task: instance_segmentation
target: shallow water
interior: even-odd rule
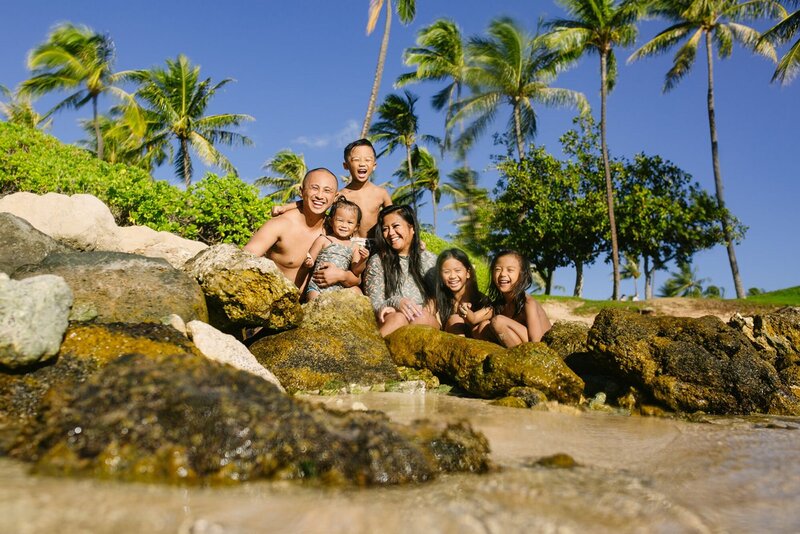
[[[517,532],[800,532],[800,418],[707,418],[704,423],[578,411],[565,407],[549,412],[493,407],[485,401],[430,394],[371,393],[366,395],[313,398],[344,410],[356,403],[386,412],[393,419],[404,422],[423,417],[444,420],[466,418],[488,437],[497,470],[489,475],[447,475],[430,484],[378,489],[322,489],[291,482],[253,483],[233,488],[184,488],[29,476],[23,464],[0,459],[0,532],[196,533],[303,532],[348,533],[395,532],[499,533]],[[557,453],[569,453],[580,465],[570,470],[532,466],[535,459]]]

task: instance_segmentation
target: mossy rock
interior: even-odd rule
[[[392,333],[385,339],[393,359],[399,365],[428,369],[441,378],[448,380],[468,392],[484,398],[493,398],[504,396],[511,388],[527,386],[535,388],[546,394],[548,398],[565,403],[578,403],[583,389],[583,382],[563,362],[560,358],[543,343],[526,343],[510,349],[506,349],[494,343],[457,336],[423,326],[406,326]]]
[[[302,479],[334,484],[370,485],[421,482],[432,479],[440,472],[482,472],[488,469],[488,441],[463,422],[440,427],[423,421],[407,426],[392,423],[382,412],[336,412],[289,397],[261,378],[186,352],[157,360],[134,353],[118,358],[80,384],[51,391],[35,424],[27,427],[12,450],[13,457],[34,463],[35,472],[50,475],[84,475],[133,481],[184,484],[230,484],[259,479]]]
[[[16,428],[24,426],[39,413],[41,401],[51,387],[84,382],[91,374],[125,354],[135,352],[157,360],[169,355],[189,353],[201,356],[193,344],[172,327],[151,323],[133,324],[72,324],[67,330],[59,352],[54,359],[43,365],[17,370],[0,370],[0,425]]]
[[[330,390],[333,383],[347,389],[349,385],[368,386],[401,379],[377,328],[372,308],[367,298],[349,291],[324,292],[318,299],[303,306],[304,319],[296,329],[265,337],[252,344],[249,348],[259,362],[276,375],[288,392]]]
[[[586,352],[587,348],[586,344],[589,328],[586,324],[572,321],[557,321],[552,326],[550,330],[543,336],[542,340],[548,347],[559,355],[564,360],[572,354]]]
[[[800,415],[800,401],[781,381],[776,370],[759,355],[748,338],[711,315],[697,319],[673,317],[648,317],[619,310],[605,309],[597,316],[588,338],[589,349],[606,368],[624,383],[632,386],[645,395],[639,402],[656,404],[672,411],[690,412],[701,411],[713,414],[739,414],[762,413],[789,415]]]

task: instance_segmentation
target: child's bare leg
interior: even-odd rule
[[[465,322],[463,318],[458,315],[454,314],[449,317],[445,325],[444,330],[446,332],[462,336],[466,336],[469,330],[468,326]]]
[[[309,302],[314,300],[320,296],[320,292],[319,291],[315,291],[311,290],[313,291],[307,291],[305,295],[306,301],[310,301]]]
[[[528,335],[527,328],[523,325],[514,320],[502,315],[496,315],[491,320],[491,327],[498,341],[507,348],[513,347],[528,341]]]
[[[436,317],[426,310],[423,310],[422,314],[414,319],[411,324],[419,325],[430,326],[438,330],[440,327],[436,318]]]
[[[496,341],[493,333],[491,327],[491,320],[487,319],[478,324],[479,325],[474,326],[472,330],[474,338],[493,342]]]
[[[382,337],[385,337],[403,326],[410,324],[402,313],[398,312],[394,312],[386,315],[383,324],[381,324],[379,330]]]
[[[348,288],[345,288],[352,291],[356,294],[359,295],[363,295],[363,293],[360,287],[358,286],[352,286]]]

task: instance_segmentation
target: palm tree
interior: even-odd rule
[[[800,29],[800,10],[798,10],[786,16],[772,28],[763,34],[762,38],[775,45],[783,44],[792,38]],[[778,80],[782,83],[789,83],[800,70],[800,39],[797,40],[780,60],[772,79],[773,82]],[[794,5],[800,5],[800,0],[793,0]]]
[[[432,232],[436,235],[438,205],[441,199],[442,189],[440,182],[440,172],[435,158],[427,149],[415,146],[412,152],[412,161],[415,174],[413,179],[409,176],[407,164],[403,164],[395,174],[395,176],[408,183],[397,188],[393,195],[393,199],[401,203],[405,203],[411,200],[415,206],[423,191],[427,190],[431,195],[433,214]]]
[[[273,191],[268,195],[274,199],[278,199],[281,204],[285,204],[295,197],[299,196],[302,181],[307,171],[307,167],[303,154],[297,154],[287,148],[278,152],[273,158],[266,162],[262,168],[275,174],[277,176],[265,176],[254,181],[254,185],[262,187],[272,187]]]
[[[452,128],[447,126],[451,123],[454,104],[461,98],[462,92],[470,76],[471,70],[465,55],[463,39],[460,29],[455,22],[445,19],[440,19],[420,30],[417,37],[416,47],[407,48],[403,54],[405,66],[416,66],[416,71],[399,76],[394,86],[401,87],[414,82],[449,80],[449,84],[432,97],[432,105],[435,110],[440,111],[445,108],[445,133],[443,149],[448,151],[451,147],[451,134]]]
[[[709,280],[705,278],[698,280],[696,269],[692,269],[690,262],[682,262],[678,264],[678,271],[672,272],[670,277],[659,290],[660,296],[665,297],[700,297],[703,293],[703,284]]]
[[[614,207],[614,197],[607,143],[607,95],[615,86],[617,73],[616,58],[613,50],[615,46],[627,46],[633,43],[637,35],[636,22],[643,14],[641,0],[625,0],[618,4],[613,0],[558,0],[573,19],[558,19],[548,22],[545,26],[552,29],[545,37],[549,46],[556,49],[567,58],[576,59],[583,55],[596,53],[600,58],[601,132],[601,148],[606,184],[606,192],[612,252],[613,280],[612,300],[617,300],[619,296],[620,277],[619,254]]]
[[[629,62],[665,52],[686,39],[675,55],[672,68],[666,74],[663,92],[673,89],[690,70],[694,63],[701,40],[705,40],[708,86],[707,103],[713,171],[718,204],[723,214],[721,222],[725,236],[729,261],[733,277],[737,298],[745,298],[734,248],[734,233],[730,217],[725,207],[722,176],[720,166],[715,111],[713,65],[713,46],[717,43],[719,56],[724,59],[731,54],[735,40],[758,54],[777,60],[773,46],[762,39],[758,31],[741,23],[742,20],[764,15],[775,16],[785,12],[782,6],[773,0],[660,0],[651,6],[651,12],[669,19],[673,24],[640,48],[629,58]]]
[[[0,114],[2,114],[7,122],[18,125],[27,127],[32,129],[37,128],[44,130],[48,130],[52,124],[52,119],[48,119],[37,112],[33,106],[30,96],[21,94],[19,91],[13,92],[5,86],[0,84],[0,92],[7,102],[0,102]]]
[[[589,108],[585,98],[581,93],[566,89],[548,87],[565,61],[561,57],[547,49],[540,38],[527,36],[511,19],[501,18],[491,22],[488,30],[489,38],[472,37],[467,46],[467,53],[476,68],[470,76],[473,94],[457,102],[449,126],[469,118],[475,119],[458,138],[457,145],[470,146],[478,136],[484,132],[495,117],[502,103],[507,103],[513,109],[507,128],[508,137],[515,140],[520,160],[525,157],[525,140],[532,138],[537,128],[534,102],[550,105],[567,105],[576,106],[583,112]]]
[[[139,83],[136,95],[144,104],[146,111],[156,118],[148,139],[151,144],[167,143],[174,137],[179,143],[172,160],[176,175],[182,179],[187,187],[191,184],[192,173],[190,146],[206,164],[218,166],[230,173],[237,173],[232,164],[214,145],[221,143],[229,146],[238,145],[250,146],[252,142],[247,136],[225,129],[232,126],[238,126],[245,121],[253,120],[252,116],[241,114],[228,114],[204,115],[210,100],[217,91],[232,80],[226,79],[212,85],[210,77],[200,81],[199,76],[200,67],[192,65],[187,57],[181,54],[174,60],[166,59],[167,69],[155,68],[124,73],[125,77]]]
[[[417,191],[413,179],[412,148],[416,143],[416,139],[418,128],[418,119],[414,107],[418,98],[405,89],[403,96],[395,94],[389,94],[378,109],[379,120],[373,124],[369,131],[371,141],[384,145],[376,156],[380,157],[385,154],[391,154],[398,146],[404,146],[406,153],[406,165],[407,175],[413,191]]]
[[[480,245],[480,237],[483,226],[478,216],[478,207],[487,204],[489,200],[488,190],[479,186],[479,174],[467,166],[462,166],[455,169],[448,174],[448,181],[441,185],[442,192],[454,200],[443,208],[456,211],[459,215],[452,223],[458,228],[458,236],[468,248],[474,252],[481,254],[485,252]]]
[[[386,6],[386,20],[374,80],[366,113],[360,136],[364,138],[369,130],[379,91],[388,46],[392,16],[392,0],[370,0],[366,32],[369,36],[375,27],[381,11],[384,5]],[[401,22],[407,24],[414,20],[416,12],[416,0],[397,0],[397,12]]]
[[[65,108],[80,108],[89,102],[92,103],[97,155],[98,159],[103,159],[103,142],[98,115],[98,98],[100,94],[113,90],[115,79],[112,70],[115,55],[114,44],[109,35],[99,34],[85,26],[77,26],[67,23],[55,27],[48,36],[46,41],[30,52],[28,59],[28,66],[32,71],[33,77],[23,82],[20,89],[22,94],[35,95],[39,96],[56,90],[70,90],[81,87],[54,107],[46,116]]]
[[[621,267],[620,275],[622,279],[632,279],[634,283],[634,299],[638,299],[638,294],[637,279],[641,276],[641,272],[639,263],[640,259],[638,257],[627,254],[625,254],[625,262]]]

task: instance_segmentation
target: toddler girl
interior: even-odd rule
[[[525,342],[538,342],[547,331],[551,328],[551,324],[543,308],[531,297],[525,293],[532,284],[531,269],[528,260],[516,251],[501,251],[492,261],[490,266],[491,282],[488,295],[494,311],[494,316],[480,325],[478,329],[481,338],[498,342],[504,346],[510,348]]]
[[[314,267],[314,273],[325,263],[329,262],[344,270],[350,269],[356,276],[360,276],[364,269],[369,253],[363,245],[363,241],[351,240],[355,234],[361,221],[361,211],[358,205],[341,197],[334,202],[326,219],[325,224],[327,235],[322,235],[314,241],[307,255],[305,262],[306,267]],[[342,284],[335,284],[325,288],[320,288],[311,277],[306,292],[306,299],[310,301],[316,298],[324,291],[343,288]],[[360,293],[358,286],[350,288]]]
[[[482,322],[489,319],[493,313],[486,296],[478,290],[475,271],[466,253],[456,248],[444,250],[437,258],[436,271],[437,275],[433,298],[428,304],[431,313],[435,314],[442,329],[447,332],[459,335],[471,337],[474,329]]]

